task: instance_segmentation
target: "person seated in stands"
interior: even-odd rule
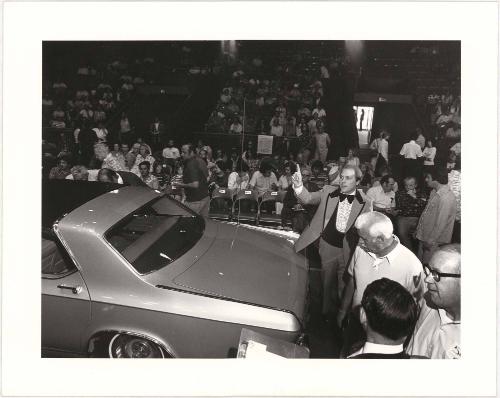
[[[214,163],[210,171],[211,173],[208,181],[209,187],[209,193],[213,192],[213,190],[219,188],[228,187],[228,174],[225,173],[223,169],[223,162]]]
[[[159,185],[157,178],[150,172],[152,165],[147,161],[142,161],[138,166],[141,180],[152,189],[158,189]]]
[[[314,160],[311,165],[311,168],[312,174],[309,181],[314,182],[321,190],[324,186],[324,185],[328,184],[328,177],[326,173],[325,172],[323,163],[319,160]]]
[[[228,88],[224,88],[222,93],[220,97],[220,101],[225,104],[228,104],[231,100],[232,98],[230,92]]]
[[[173,167],[174,166],[176,161],[180,158],[180,152],[178,148],[176,147],[173,139],[169,139],[166,146],[163,150],[162,153],[162,157],[165,159],[166,163]]]
[[[280,177],[278,181],[278,190],[282,191],[286,191],[288,188],[292,183],[292,174],[291,170],[292,168],[290,164],[286,162],[283,169],[283,173]]]
[[[282,225],[286,224],[287,220],[291,220],[292,226],[292,230],[298,233],[302,233],[304,229],[308,226],[318,206],[314,205],[304,205],[300,204],[294,192],[292,184],[287,187],[287,191],[283,200],[283,207],[281,215],[282,217]],[[307,190],[309,192],[315,192],[319,191],[319,187],[315,183],[310,181],[311,171],[308,167],[300,167],[303,185]]]
[[[109,150],[108,144],[103,143],[98,143],[94,145],[94,151],[95,157],[98,161],[102,162],[101,168],[108,168],[117,171],[127,171],[125,164],[125,159],[121,155],[117,156],[113,155]]]
[[[380,278],[367,285],[362,297],[360,311],[360,321],[366,336],[366,341],[360,349],[349,356],[350,359],[410,359],[409,355],[404,352],[403,345],[406,339],[411,333],[418,316],[418,306],[411,294],[402,285],[395,281],[387,278]]]
[[[50,171],[49,175],[49,179],[65,179],[70,173],[70,160],[68,156],[59,156],[58,159],[57,166],[53,167]]]
[[[243,127],[238,117],[233,118],[233,122],[230,127],[229,129],[229,133],[234,134],[241,134],[243,131]]]
[[[164,191],[166,187],[170,182],[172,175],[172,167],[168,164],[164,162],[158,162],[157,160],[153,166],[153,174],[156,178],[158,182],[158,190]]]
[[[396,212],[395,211],[396,202],[395,204],[395,193],[393,189],[395,181],[391,175],[386,175],[380,179],[380,185],[374,186],[367,191],[367,197],[372,200],[373,204],[373,210],[381,212],[389,216],[395,216]]]
[[[122,150],[121,151],[121,147],[119,143],[114,143],[113,145],[113,149],[111,152],[112,155],[117,158],[120,158],[120,162],[121,164],[125,164],[125,157]]]
[[[309,105],[307,102],[303,102],[302,105],[302,107],[298,109],[297,114],[301,119],[305,117],[306,118],[310,118],[311,116],[311,111],[308,106]]]
[[[272,165],[268,162],[262,163],[258,171],[255,171],[250,180],[249,184],[249,188],[257,190],[261,194],[267,191],[276,191],[278,187],[278,182],[276,176],[272,171]]]
[[[102,106],[99,105],[94,113],[94,118],[93,118],[95,122],[104,122],[106,119],[106,113],[103,109]]]
[[[319,117],[318,113],[316,113],[312,116],[314,117],[308,122],[309,133],[312,135],[317,132],[317,123],[319,119]]]
[[[348,154],[346,160],[346,165],[350,165],[358,167],[360,167],[360,161],[358,157],[356,155],[356,150],[352,148],[351,147],[348,151]]]
[[[273,118],[270,123],[271,123],[271,126],[270,133],[272,136],[281,137],[283,136],[283,127],[280,123],[279,117],[273,117]]]
[[[363,176],[360,182],[360,186],[369,188],[372,186],[372,182],[374,177],[374,173],[371,167],[371,163],[370,162],[366,162],[362,164],[361,163],[360,168],[361,172],[362,170]]]
[[[183,176],[184,166],[182,160],[177,160],[175,167],[175,172],[171,179],[170,184],[172,187],[170,195],[183,203],[185,202],[186,198],[184,189],[178,187],[177,185],[183,183]]]
[[[101,121],[99,121],[97,127],[93,129],[95,132],[98,139],[98,142],[103,142],[105,143],[107,141],[108,131],[104,125],[105,124]]]
[[[129,148],[129,144],[125,143],[122,143],[120,146],[120,150],[121,154],[125,157],[128,153],[130,149]]]
[[[424,295],[424,301],[411,339],[406,349],[407,353],[412,357],[438,359],[461,359],[461,345],[460,341],[461,327],[461,301],[460,297],[461,287],[461,248],[459,244],[451,244],[440,247],[432,256],[428,266],[424,266],[425,280],[427,291]]]
[[[414,252],[416,252],[416,248],[414,244],[413,237],[420,217],[426,205],[426,198],[424,195],[418,188],[417,182],[415,177],[410,176],[404,179],[404,190],[396,191],[395,198],[396,205],[395,209],[397,213],[396,224],[398,235],[402,244]]]
[[[59,128],[65,128],[66,126],[65,118],[66,114],[64,111],[61,106],[57,106],[56,110],[52,113],[52,119],[50,122],[50,127]]]
[[[317,106],[317,107],[313,109],[312,113],[313,117],[316,113],[317,114],[319,119],[323,119],[326,118],[326,112],[322,106],[320,105]]]
[[[150,168],[150,174],[153,170],[153,165],[155,161],[154,157],[150,155],[150,150],[148,145],[143,143],[144,144],[140,144],[139,148],[139,152],[136,157],[134,165],[131,170],[131,172],[135,173],[136,175],[140,176],[139,164],[145,161],[149,162]],[[133,149],[135,146],[136,148],[135,143]]]
[[[230,173],[228,177],[228,188],[232,190],[236,190],[237,191],[241,189],[246,189],[248,185],[250,179],[249,174],[249,169],[248,164],[241,160],[241,159],[237,161],[236,170]]]

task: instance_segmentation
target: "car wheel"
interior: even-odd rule
[[[121,334],[117,334],[110,340],[108,348],[110,358],[165,358],[165,355],[161,347],[155,343],[145,338],[133,335]]]

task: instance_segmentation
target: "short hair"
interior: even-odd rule
[[[74,177],[75,174],[80,176],[85,175],[89,176],[88,175],[88,169],[83,165],[74,165],[70,170],[71,175]]]
[[[390,178],[394,179],[392,175],[388,174],[383,176],[382,176],[380,180],[380,184],[382,185],[388,183]]]
[[[416,177],[409,175],[411,176],[406,176],[404,179],[405,184],[408,181],[412,180],[416,183],[414,184],[418,184]]]
[[[103,143],[96,143],[94,146],[94,152],[97,153],[101,152],[99,153],[109,152],[109,148],[107,144]]]
[[[402,285],[395,281],[385,278],[381,278],[370,283],[366,288],[363,294],[361,305],[365,312],[368,324],[371,329],[379,334],[392,340],[400,340],[410,334],[416,322],[418,315],[418,308],[416,303],[411,294]]]
[[[381,235],[388,239],[392,236],[393,232],[393,225],[390,219],[385,215],[379,212],[375,211],[367,212],[362,214],[356,219],[355,226],[358,229],[366,228],[372,236],[377,236],[377,237]]]
[[[265,173],[273,170],[273,166],[268,162],[262,162],[259,168],[260,173],[264,174]]]
[[[461,245],[458,243],[454,243],[452,244],[448,244],[440,246],[434,254],[442,252],[446,253],[451,254],[457,255],[458,259],[457,266],[457,271],[461,273]]]
[[[350,169],[354,171],[356,181],[360,181],[361,180],[363,176],[363,172],[361,170],[358,166],[351,165],[347,165],[342,168],[342,172],[344,170],[348,170]]]
[[[249,171],[249,167],[247,163],[240,158],[239,158],[236,163],[236,171],[248,172]]]
[[[119,177],[117,173],[114,170],[106,168],[101,168],[103,169],[100,169],[97,175],[97,180],[100,181],[102,177],[106,177],[109,181],[110,180],[114,182],[117,182]]]
[[[188,153],[190,153],[194,152],[194,147],[192,143],[187,143],[181,146],[186,146],[188,150]]]
[[[323,164],[320,160],[316,159],[318,160],[314,160],[311,164],[311,169],[323,169]]]
[[[448,173],[447,168],[441,165],[439,166],[436,165],[434,168],[429,170],[426,174],[429,174],[432,178],[434,180],[443,185],[449,184],[448,183]]]
[[[143,161],[138,164],[138,166],[140,170],[141,166],[146,166],[148,170],[150,170],[151,164],[149,161]]]

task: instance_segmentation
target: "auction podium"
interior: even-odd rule
[[[309,349],[286,341],[277,339],[245,328],[243,328],[240,337],[238,349],[237,358],[255,359],[288,358],[309,358]]]

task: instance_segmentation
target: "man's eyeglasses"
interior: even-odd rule
[[[427,276],[431,275],[436,282],[439,282],[442,277],[460,278],[461,274],[442,273],[432,269],[426,265],[424,265],[424,272],[426,276]]]

